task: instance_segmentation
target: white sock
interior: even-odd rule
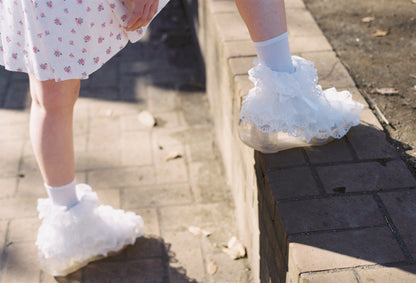
[[[291,56],[288,39],[288,33],[286,32],[278,36],[268,40],[260,42],[253,42],[258,56],[261,62],[265,64],[274,71],[280,72],[284,72],[293,73],[294,69],[291,59]]]
[[[46,184],[47,183],[44,184],[47,190],[49,196],[52,201],[55,205],[64,206],[68,208],[72,207],[73,206],[78,203],[78,199],[76,193],[76,180],[74,177],[74,180],[70,183],[66,185],[53,187]]]

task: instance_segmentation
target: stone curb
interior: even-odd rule
[[[198,1],[187,0],[188,11],[192,17],[205,62],[207,75],[207,89],[216,129],[217,138],[222,154],[229,182],[232,188],[241,238],[246,245],[254,277],[263,282],[365,282],[384,274],[393,278],[403,278],[416,280],[416,274],[408,274],[402,270],[414,270],[413,259],[415,254],[413,230],[404,224],[403,218],[416,224],[416,212],[406,215],[401,210],[397,199],[411,198],[415,196],[416,181],[386,139],[382,127],[355,86],[355,84],[301,0],[286,0],[290,44],[292,52],[314,62],[323,88],[334,87],[352,92],[354,99],[364,104],[361,125],[352,129],[346,137],[322,147],[294,149],[271,155],[258,153],[241,144],[238,138],[237,127],[242,98],[252,86],[247,74],[256,55],[245,26],[238,13],[233,1]],[[406,208],[415,212],[416,206],[406,202]]]

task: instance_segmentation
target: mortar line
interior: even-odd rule
[[[372,159],[350,160],[339,161],[329,162],[324,162],[312,163],[310,160],[310,166],[318,167],[322,167],[342,165],[348,165],[366,163],[375,163],[373,162],[381,163],[385,163],[398,160],[401,160],[399,156],[398,158],[378,158]],[[299,165],[279,166],[275,166],[267,168],[267,172],[272,172],[277,170],[292,169],[297,168],[306,167],[309,165],[307,164],[297,164]]]
[[[390,229],[399,245],[400,249],[401,249],[403,254],[408,261],[412,263],[416,262],[415,261],[410,252],[409,249],[406,244],[403,240],[399,233],[399,231],[395,224],[394,225],[393,220],[379,195],[376,192],[373,196],[380,210],[384,216]]]
[[[358,231],[367,229],[378,228],[387,227],[387,225],[385,224],[376,224],[378,225],[360,226],[358,227],[342,228],[329,229],[321,230],[309,231],[305,232],[287,233],[288,237],[293,236],[308,236],[318,234],[324,234],[342,232],[354,231]]]
[[[395,268],[399,268],[403,266],[407,266],[408,264],[407,262],[403,261],[399,261],[397,262],[392,262],[380,264],[381,263],[371,264],[360,265],[349,267],[342,267],[330,269],[326,269],[310,271],[302,272],[301,271],[300,275],[305,274],[327,274],[336,273],[344,271],[349,271],[368,270],[372,270],[391,267]]]
[[[323,195],[316,195],[304,196],[294,197],[276,200],[276,204],[283,203],[284,203],[296,201],[301,201],[317,199],[328,199],[334,197],[350,197],[359,196],[372,195],[375,193],[383,193],[396,192],[409,191],[416,190],[416,187],[402,187],[400,188],[395,188],[379,190],[371,191],[345,192],[347,193],[334,193]]]
[[[359,274],[356,269],[353,269],[352,271],[354,276],[358,283],[363,283]]]
[[[323,182],[322,182],[316,169],[311,163],[309,158],[304,148],[302,148],[302,152],[305,160],[307,164],[311,171],[313,179],[314,179],[320,192],[320,194],[324,196],[327,195]]]

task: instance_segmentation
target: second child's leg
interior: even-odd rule
[[[240,125],[239,129],[240,139],[249,146],[264,153],[272,153],[300,146],[321,145],[326,143],[334,138],[342,138],[351,127],[360,124],[360,116],[363,106],[353,101],[349,92],[338,93],[334,87],[324,91],[317,83],[318,79],[316,70],[311,62],[296,56],[291,56],[289,45],[284,0],[235,0],[237,7],[248,29],[259,59],[249,73],[250,80],[255,81],[255,85],[244,98],[240,113]]]
[[[246,25],[249,31],[251,38],[254,42],[258,42],[268,40],[287,32],[286,16],[285,11],[284,0],[235,0],[238,10]]]
[[[251,39],[253,40],[256,51],[259,58],[262,62],[274,71],[291,73],[293,70],[293,66],[289,47],[285,9],[284,0],[264,0],[260,1],[256,0],[236,0],[236,4],[241,15],[249,31]]]

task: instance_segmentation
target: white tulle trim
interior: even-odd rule
[[[49,199],[42,199],[38,200],[38,205],[39,217],[43,219],[42,225],[39,229],[36,243],[39,253],[39,263],[42,269],[55,276],[60,276],[65,275],[85,265],[89,262],[100,257],[106,256],[111,252],[117,252],[127,245],[134,244],[136,238],[142,235],[143,221],[141,217],[131,212],[127,212],[104,205],[97,206],[99,202],[96,193],[92,192],[90,187],[86,185],[77,185],[77,195],[79,199],[79,203],[69,209],[59,206],[53,205]]]
[[[351,94],[347,91],[338,92],[334,87],[323,91],[321,86],[317,84],[318,78],[313,62],[293,55],[292,59],[295,69],[294,73],[275,72],[256,59],[254,67],[249,72],[249,78],[255,85],[244,98],[241,111],[241,120],[251,123],[263,132],[283,132],[295,137],[304,137],[308,143],[312,138],[325,139],[331,137],[340,138],[346,134],[351,127],[359,124],[363,105],[353,100]]]

